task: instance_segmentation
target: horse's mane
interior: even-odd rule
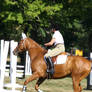
[[[46,53],[48,51],[46,49],[42,47],[35,41],[31,38],[27,38],[29,39],[31,39],[29,40],[35,44],[34,48],[38,48],[42,51],[44,52],[42,53]]]

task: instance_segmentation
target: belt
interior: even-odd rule
[[[57,44],[56,45],[56,46],[62,44],[60,45],[64,45],[64,43],[59,43]]]

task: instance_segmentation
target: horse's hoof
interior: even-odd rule
[[[25,86],[23,86],[23,88],[22,92],[26,92],[27,87]]]
[[[38,92],[44,92],[42,90],[38,89]]]

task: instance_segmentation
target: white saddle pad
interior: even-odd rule
[[[67,55],[59,55],[57,58],[55,63],[53,64],[62,64],[66,63],[67,57]]]

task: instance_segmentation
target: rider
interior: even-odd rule
[[[64,40],[62,35],[57,28],[52,28],[51,32],[53,32],[54,33],[50,42],[43,44],[46,46],[50,46],[54,45],[54,48],[52,50],[48,50],[48,51],[45,55],[45,57],[46,61],[52,63],[51,61],[51,57],[55,56],[59,54],[60,54],[60,53],[65,51]],[[49,72],[53,72],[54,71],[52,66],[50,71],[49,69]]]

